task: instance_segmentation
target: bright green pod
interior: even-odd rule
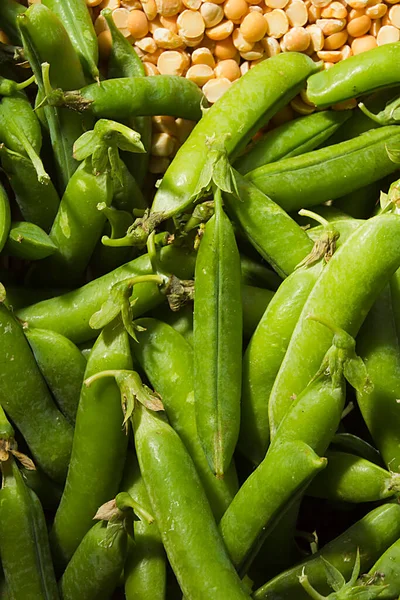
[[[230,465],[239,434],[242,348],[242,311],[240,258],[232,226],[222,207],[221,193],[217,191],[215,195],[216,209],[214,216],[207,222],[196,259],[193,343],[194,351],[194,394],[197,429],[200,440],[211,468],[218,478],[222,478]]]
[[[48,235],[41,228],[34,224],[26,221],[21,221],[17,222],[12,222],[7,241],[4,247],[4,253],[8,255],[27,260],[41,260],[53,254],[57,251],[57,247]]]
[[[397,600],[400,594],[400,574],[398,565],[400,561],[400,538],[386,550],[369,571],[361,580],[364,581],[370,582],[370,585],[381,585],[385,587],[385,589],[381,591],[378,596],[380,600]]]
[[[8,196],[3,186],[0,183],[0,252],[2,251],[6,243],[8,238],[11,225],[11,215],[9,201]]]

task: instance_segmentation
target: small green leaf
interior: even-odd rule
[[[393,163],[399,164],[400,162],[400,148],[391,147],[393,148],[391,148],[386,144],[385,148],[389,158]]]
[[[92,315],[89,321],[89,324],[92,329],[101,329],[113,320],[121,312],[124,301],[124,290],[120,284],[115,284],[111,289],[108,297],[99,310]]]
[[[366,366],[363,360],[359,356],[355,356],[345,361],[344,366],[344,375],[347,380],[354,389],[361,393],[370,393],[373,388],[373,384],[369,378]]]
[[[82,161],[89,156],[93,154],[100,141],[100,138],[94,130],[90,130],[81,135],[75,142],[73,148],[73,155],[76,160]]]
[[[337,592],[344,587],[346,583],[345,579],[338,569],[328,562],[325,558],[321,556],[326,574],[327,578],[327,583],[333,590]]]

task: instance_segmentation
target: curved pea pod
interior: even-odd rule
[[[86,365],[86,361],[79,349],[69,340],[60,334],[52,331],[35,328],[31,329],[28,328],[24,331],[35,357],[36,362],[50,389],[61,411],[70,422],[74,424]]]
[[[208,110],[178,152],[164,176],[153,201],[152,212],[160,212],[167,218],[183,212],[191,203],[194,190],[207,159],[207,139],[216,135],[224,140],[227,153],[232,159],[251,138],[277,111],[288,103],[301,89],[306,78],[320,68],[306,56],[298,53],[283,53],[259,64],[236,82],[224,95],[221,99]]]
[[[145,153],[135,154],[128,152],[120,152],[124,159],[121,163],[121,174],[120,181],[114,182],[114,192],[113,203],[117,209],[132,212],[136,209],[147,209],[148,205],[139,186],[138,185],[134,176],[130,172],[125,164],[127,156],[134,158],[143,156]]]
[[[0,251],[1,253],[6,243],[8,238],[11,225],[11,215],[9,201],[8,196],[5,190],[0,183]]]
[[[400,435],[399,431],[400,423],[399,405],[397,399],[400,393],[399,383],[400,371],[400,350],[392,304],[391,286],[387,286],[381,294],[370,311],[357,337],[357,345],[358,351],[366,363],[369,375],[374,386],[370,393],[357,393],[357,400],[361,413],[375,443],[385,463],[390,470],[400,473]]]
[[[311,250],[313,244],[305,231],[279,206],[257,188],[239,174],[235,172],[235,178],[238,191],[238,197],[228,194],[224,194],[224,199],[227,205],[227,210],[240,225],[250,242],[264,259],[268,261],[278,274],[282,277],[289,275]]]
[[[213,475],[205,455],[197,433],[193,391],[193,352],[191,347],[188,343],[180,334],[167,324],[150,318],[143,318],[135,322],[145,329],[138,336],[138,343],[134,345],[133,352],[154,388],[161,394],[167,415],[170,422],[183,441],[192,459],[216,520],[220,519],[232,500],[238,488],[235,468],[231,465],[223,480],[219,480]],[[165,377],[168,370],[169,376]]]
[[[390,150],[396,148],[400,142],[400,128],[394,125],[380,128],[364,133],[353,139],[295,157],[284,159],[278,162],[263,166],[248,173],[246,177],[265,194],[287,211],[295,211],[305,207],[315,206],[329,200],[333,200],[369,184],[397,170],[398,166],[392,159]]]
[[[145,521],[134,521],[134,544],[128,544],[128,554],[124,569],[125,594],[126,600],[164,600],[166,596],[166,556],[156,522],[150,524]],[[134,500],[151,514],[151,506],[143,479],[141,475],[137,459],[134,453],[128,451],[124,476],[121,488],[129,493]]]
[[[248,599],[249,595],[244,591],[242,584],[229,559],[225,548],[217,529],[214,518],[193,463],[183,443],[178,435],[163,418],[138,404],[132,416],[136,450],[141,471],[168,558],[184,595],[193,600],[209,599],[218,600],[226,596],[231,600]]]
[[[143,63],[134,49],[133,45],[124,37],[116,25],[112,16],[112,11],[109,9],[104,9],[101,14],[105,19],[108,25],[111,36],[112,45],[108,59],[108,77],[111,78],[145,76],[145,71]],[[151,141],[151,135],[152,129],[151,118],[147,117],[136,117],[131,125],[136,130],[140,133],[143,144],[147,152],[136,156],[125,154],[123,158],[132,174],[140,186],[143,184],[147,171]]]
[[[243,360],[242,391],[241,418],[239,444],[240,452],[255,464],[259,464],[265,456],[270,439],[268,409],[269,397],[277,374],[284,358],[292,334],[305,303],[323,269],[323,265],[319,263],[311,267],[297,270],[282,283],[263,315],[246,349]]]
[[[324,355],[332,341],[332,332],[309,319],[308,315],[318,315],[319,319],[333,322],[353,336],[357,334],[365,318],[380,292],[400,265],[400,250],[397,243],[397,238],[400,232],[400,220],[397,215],[387,214],[370,219],[358,227],[331,259],[318,280],[308,298],[295,328],[283,361],[273,386],[269,404],[269,415],[272,438],[291,405],[293,395],[299,395],[317,371]]]
[[[65,489],[51,530],[50,539],[57,569],[64,568],[76,550],[82,539],[91,527],[92,520],[98,508],[117,493],[122,475],[126,453],[128,438],[123,426],[123,414],[118,386],[112,379],[96,380],[90,387],[82,386],[77,414],[72,452]],[[118,318],[103,329],[90,354],[85,373],[86,379],[104,370],[121,369],[130,369],[132,364],[127,333]]]
[[[55,253],[57,248],[48,235],[41,228],[34,224],[26,221],[12,222],[7,241],[4,247],[5,254],[27,260],[38,260],[43,259]]]
[[[2,144],[0,146],[0,155],[2,166],[8,178],[15,195],[18,206],[24,218],[28,221],[40,227],[46,232],[50,231],[60,203],[60,199],[54,186],[51,181],[45,184],[39,182],[36,171],[31,161],[23,155],[10,150]]]
[[[198,121],[201,117],[201,107],[204,97],[196,84],[180,76],[162,75],[155,79],[151,77],[127,77],[106,80],[98,84],[91,84],[79,90],[61,93],[56,89],[53,95],[48,95],[47,102],[52,106],[62,106],[81,112],[90,111],[95,117],[119,120],[139,116],[168,115]]]
[[[219,529],[231,560],[241,574],[245,573],[268,535],[277,524],[279,520],[300,497],[312,479],[320,471],[325,468],[327,462],[325,458],[321,458],[306,444],[299,440],[278,445],[269,451],[261,464],[248,478],[242,486],[220,521]]]
[[[10,312],[4,305],[0,305],[0,325],[2,332],[0,348],[0,388],[1,402],[4,409],[24,437],[35,461],[49,477],[60,483],[65,480],[71,451],[73,431],[70,425],[58,410],[49,393],[46,384],[39,371],[33,355],[25,338],[21,326]]]
[[[310,557],[305,561],[285,571],[261,587],[253,593],[254,600],[274,600],[278,598],[285,600],[309,600],[309,596],[298,583],[304,569],[311,584],[322,594],[330,592],[323,559],[327,561],[340,571],[347,580],[351,575],[358,549],[360,551],[361,569],[365,573],[374,563],[400,536],[400,506],[396,504],[385,504],[373,510],[338,537],[327,544],[318,552]]]
[[[252,286],[242,285],[242,301],[243,323],[243,334],[245,338],[250,339],[257,327],[261,319],[272,299],[274,295],[274,292],[265,289]]]
[[[277,290],[282,281],[280,277],[271,269],[265,265],[265,264],[241,254],[240,259],[241,264],[242,282],[246,285],[262,288],[266,288],[269,290]]]
[[[167,303],[154,310],[148,316],[171,326],[176,331],[182,335],[190,346],[193,347],[193,306],[188,304],[182,307],[179,311],[175,312],[171,310]],[[136,349],[134,346],[134,354]],[[155,388],[159,386],[154,385]]]
[[[103,520],[93,526],[86,534],[73,555],[59,583],[60,595],[63,600],[108,600],[112,595],[118,583],[120,575],[124,565],[127,549],[127,535],[122,523],[106,524]]]
[[[211,468],[218,478],[222,478],[230,464],[239,434],[242,343],[242,319],[240,258],[231,224],[222,207],[221,192],[215,192],[216,212],[206,225],[196,260],[193,343],[194,351],[194,392],[197,429],[200,440]]]
[[[339,208],[352,217],[358,219],[363,219],[368,218],[372,215],[378,198],[379,198],[382,181],[377,181],[368,185],[335,200],[335,207]]]
[[[21,39],[17,24],[17,16],[26,11],[26,7],[25,7],[15,0],[5,0],[1,2],[0,11],[0,18],[2,29],[10,40],[10,42],[17,45],[21,45]]]
[[[379,585],[385,588],[379,592],[379,599],[388,600],[397,600],[400,594],[400,576],[398,567],[400,559],[400,538],[387,549],[372,567],[367,574],[361,577],[361,581],[366,587],[371,586],[378,586],[375,591],[379,591]]]
[[[342,63],[337,63],[334,67],[332,72],[322,71],[311,76],[307,82],[307,95],[310,101],[318,107],[322,108],[386,87],[390,87],[399,83],[400,74],[397,67],[399,63],[400,51],[400,43],[396,42],[377,47],[364,53],[354,56]],[[394,68],[388,69],[387,64],[394,65]]]
[[[69,0],[67,3],[62,0],[44,0],[43,4],[58,15],[68,34],[73,46],[79,57],[83,67],[87,74],[94,79],[99,79],[99,72],[97,67],[98,57],[98,47],[97,38],[88,8],[84,0]]]
[[[90,317],[99,309],[108,297],[112,286],[121,281],[135,276],[149,274],[153,272],[149,257],[147,253],[74,291],[42,301],[17,311],[17,317],[27,323],[29,327],[38,327],[52,330],[61,334],[78,344],[97,337],[97,331],[91,328],[89,324]],[[173,246],[169,246],[161,249],[160,255],[161,265],[167,272],[172,272],[182,279],[188,279],[194,275],[195,254]],[[134,286],[133,296],[136,300],[133,310],[134,317],[140,316],[163,302],[166,298],[160,291],[157,285],[152,283],[142,283]]]
[[[11,598],[42,598],[46,600],[55,600],[59,598],[50,552],[45,520],[39,500],[33,492],[27,488],[12,456],[7,461],[2,463],[2,469],[3,481],[0,493],[1,510],[0,515],[0,548],[2,559],[2,567],[4,571],[8,591]],[[23,560],[23,568],[20,567]]]
[[[316,497],[337,501],[356,503],[380,501],[391,497],[399,490],[399,476],[391,473],[365,459],[348,453],[336,451],[327,451],[328,465],[324,472],[317,476],[307,489],[307,494]]]
[[[352,115],[352,111],[322,111],[292,120],[268,132],[248,148],[234,163],[235,168],[243,175],[259,167],[282,159],[300,155],[313,150],[321,145],[333,135]]]
[[[42,4],[32,4],[29,9],[18,17],[18,24],[22,39],[25,53],[34,74],[38,87],[38,96],[41,101],[51,90],[51,86],[65,90],[70,90],[85,86],[85,78],[80,62],[66,30],[58,16]],[[81,115],[46,105],[43,110],[49,131],[58,177],[59,189],[63,192],[78,165],[73,156],[72,148],[75,141],[82,134],[85,129],[90,129],[90,121],[83,119]],[[42,72],[42,67],[44,63],[52,65],[48,69]]]
[[[333,450],[341,450],[339,451],[350,453],[365,459],[379,466],[382,466],[382,459],[378,450],[361,438],[353,434],[347,433],[337,433],[332,440],[331,446]]]
[[[24,467],[21,471],[23,479],[26,484],[38,497],[44,509],[52,512],[56,511],[62,496],[62,487],[54,482],[41,470],[37,468],[34,470],[30,470]]]

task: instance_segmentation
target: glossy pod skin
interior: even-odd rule
[[[248,150],[234,162],[235,168],[243,175],[259,167],[282,159],[300,155],[313,150],[321,145],[327,140],[351,117],[352,111],[333,111],[316,112],[309,115],[292,120],[268,132],[253,144],[249,146]]]
[[[126,600],[164,600],[166,592],[166,557],[158,528],[155,522],[149,524],[144,521],[134,521],[134,543],[128,544],[128,554],[124,569],[124,588]],[[121,489],[128,492],[136,502],[151,514],[151,506],[143,479],[141,475],[136,455],[133,451],[128,451]]]
[[[399,386],[400,366],[400,350],[393,310],[391,287],[387,285],[371,309],[357,338],[357,348],[360,355],[365,360],[370,378],[374,386],[370,393],[357,394],[357,401],[364,420],[379,451],[385,463],[390,470],[400,473],[400,420],[397,399],[400,390]]]
[[[7,587],[10,597],[17,599],[22,598],[50,600],[58,600],[59,596],[51,558],[45,520],[40,502],[34,493],[25,484],[12,456],[2,464],[3,483],[0,492],[0,548]],[[21,559],[23,559],[23,568],[21,568]]]
[[[6,243],[8,238],[11,225],[11,214],[8,196],[3,186],[0,183],[0,252],[2,251]]]
[[[4,248],[4,253],[16,257],[27,260],[41,260],[55,253],[57,248],[50,238],[41,228],[34,224],[26,221],[12,222],[7,241]]]
[[[29,327],[38,327],[52,330],[61,334],[77,344],[90,340],[97,336],[97,331],[89,327],[89,320],[93,313],[97,312],[108,296],[111,288],[117,282],[139,275],[152,273],[152,268],[148,255],[142,255],[136,259],[97,279],[76,290],[57,297],[42,301],[17,311],[17,317],[27,323]],[[181,249],[170,246],[160,250],[161,266],[168,272],[172,272],[182,279],[188,279],[194,275],[194,255]],[[133,308],[133,316],[138,317],[156,306],[160,305],[165,299],[155,284],[149,283],[135,285],[133,295],[138,300]]]
[[[78,547],[59,582],[60,596],[62,600],[107,600],[111,597],[118,583],[120,575],[124,565],[127,549],[127,535],[122,524],[114,525],[111,531],[105,522],[101,521],[91,527]]]
[[[84,0],[68,0],[68,2],[61,0],[43,0],[43,4],[56,13],[64,25],[74,48],[79,56],[81,63],[85,72],[94,79],[99,79],[99,72],[97,67],[98,57],[98,47],[97,38],[88,8]]]
[[[379,466],[383,466],[383,462],[378,450],[361,438],[353,434],[347,433],[337,433],[332,440],[331,449],[349,453],[363,458]]]
[[[400,128],[396,126],[386,126],[367,132],[353,139],[295,157],[284,159],[278,162],[263,166],[248,173],[245,177],[286,211],[295,211],[302,208],[314,206],[342,196],[380,179],[396,170],[398,165],[390,159],[387,149],[395,148],[400,141]]]
[[[386,87],[390,87],[399,83],[400,73],[398,69],[400,54],[400,43],[397,42],[374,48],[366,52],[350,57],[350,60],[334,65],[333,71],[328,70],[315,74],[307,80],[307,95],[310,101],[318,107],[322,108]],[[392,68],[387,67],[392,64]]]
[[[57,105],[64,106],[80,111],[90,111],[95,117],[119,120],[137,116],[151,116],[160,114],[184,118],[197,121],[201,118],[201,107],[203,100],[203,96],[197,85],[187,79],[177,76],[161,75],[157,78],[147,77],[126,77],[115,79],[110,79],[84,87],[79,90],[63,94],[59,98],[55,96],[51,102]]]
[[[109,378],[96,381],[89,387],[83,385],[77,413],[72,451],[66,484],[50,535],[52,550],[57,570],[63,570],[90,528],[94,516],[101,505],[114,497],[117,492],[122,475],[128,441],[128,437],[123,427],[123,416],[119,389],[114,380]],[[106,369],[130,369],[132,365],[128,336],[120,321],[116,319],[103,329],[90,354],[85,373],[85,379]]]
[[[198,435],[211,468],[218,478],[223,477],[231,462],[239,434],[242,348],[242,320],[241,279],[240,259],[232,226],[222,207],[221,193],[216,191],[215,198],[216,208],[214,216],[207,222],[197,255],[195,274],[194,323],[193,336],[194,360],[194,393],[196,420]]]
[[[271,393],[269,405],[269,414],[272,439],[280,423],[292,404],[291,396],[300,394],[317,371],[324,355],[332,341],[332,333],[314,321],[308,319],[308,315],[314,315],[333,323],[353,336],[357,333],[380,291],[389,280],[400,264],[400,250],[397,243],[397,238],[400,232],[400,222],[397,215],[388,215],[375,217],[360,225],[335,254],[329,262],[309,295],[294,331]]]
[[[239,199],[230,194],[224,194],[227,210],[234,220],[238,222],[250,242],[259,253],[275,270],[282,277],[288,276],[311,250],[313,245],[307,234],[284,210],[238,173],[236,173],[235,178],[239,193]]]
[[[374,578],[373,585],[377,585],[388,586],[379,594],[379,598],[385,600],[397,600],[400,594],[400,579],[398,566],[400,559],[400,538],[386,550],[369,571],[368,575],[364,576],[367,581],[370,578]]]
[[[0,158],[3,169],[9,180],[11,186],[15,194],[17,204],[24,218],[28,221],[40,227],[47,233],[50,231],[60,203],[60,199],[54,186],[51,181],[45,184],[39,182],[36,171],[31,161],[26,157],[20,154],[10,150],[3,145],[0,145]]]
[[[149,318],[142,318],[135,322],[146,329],[138,335],[138,343],[133,345],[133,352],[154,388],[161,394],[167,415],[170,422],[184,443],[192,459],[216,520],[220,519],[232,500],[238,488],[235,470],[232,464],[223,480],[217,479],[212,473],[198,437],[196,425],[193,389],[193,352],[191,347],[181,334],[165,323]]]
[[[37,364],[51,391],[61,411],[70,422],[74,424],[86,365],[86,361],[79,349],[69,340],[60,334],[52,331],[35,328],[31,329],[27,328],[24,332],[32,349]]]
[[[387,548],[400,537],[400,506],[396,504],[385,504],[373,510],[338,537],[327,544],[317,553],[311,556],[305,561],[285,571],[264,585],[253,593],[254,600],[305,600],[309,600],[309,596],[300,585],[298,579],[304,567],[310,582],[320,593],[327,594],[331,592],[327,579],[324,564],[320,557],[325,559],[339,570],[347,581],[350,578],[358,548],[360,552],[361,566],[362,573],[368,570]]]
[[[49,477],[60,483],[65,480],[71,451],[73,433],[72,428],[54,404],[36,364],[34,357],[24,336],[22,327],[4,305],[0,305],[0,324],[2,332],[2,342],[0,346],[0,388],[1,402],[4,409],[24,437],[35,461]]]
[[[152,212],[160,212],[167,218],[183,212],[191,204],[191,198],[207,157],[206,140],[217,132],[220,139],[224,143],[228,154],[232,157],[249,141],[256,131],[270,119],[278,110],[284,106],[300,91],[306,78],[320,68],[309,57],[295,52],[281,54],[259,64],[234,83],[217,103],[208,110],[178,152],[167,170],[157,191],[152,206]]]
[[[363,458],[343,452],[335,451],[327,451],[328,467],[313,480],[307,490],[306,494],[320,498],[326,498],[333,501],[340,501],[356,503],[380,501],[392,497],[396,492],[396,476],[392,477],[389,472]]]
[[[178,435],[163,418],[138,404],[135,409],[133,416],[134,439],[140,468],[168,558],[184,595],[192,600],[219,600],[223,597],[227,597],[231,600],[248,599],[249,595],[244,591],[242,584],[229,559],[217,529],[214,518],[192,461],[183,443]]]

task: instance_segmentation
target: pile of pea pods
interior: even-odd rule
[[[400,596],[400,132],[400,42],[375,48],[325,69],[305,54],[286,52],[261,62],[244,75],[210,108],[193,82],[176,76],[145,77],[141,60],[104,10],[113,41],[109,62],[98,65],[97,41],[85,0],[43,0],[28,7],[11,0],[0,0],[0,26],[10,43],[0,43],[0,346],[0,600],[307,600],[398,600]],[[162,115],[197,121],[160,182],[148,172],[152,117]],[[267,123],[303,89],[318,110],[270,130]],[[331,110],[354,98],[359,102],[356,109]]]

